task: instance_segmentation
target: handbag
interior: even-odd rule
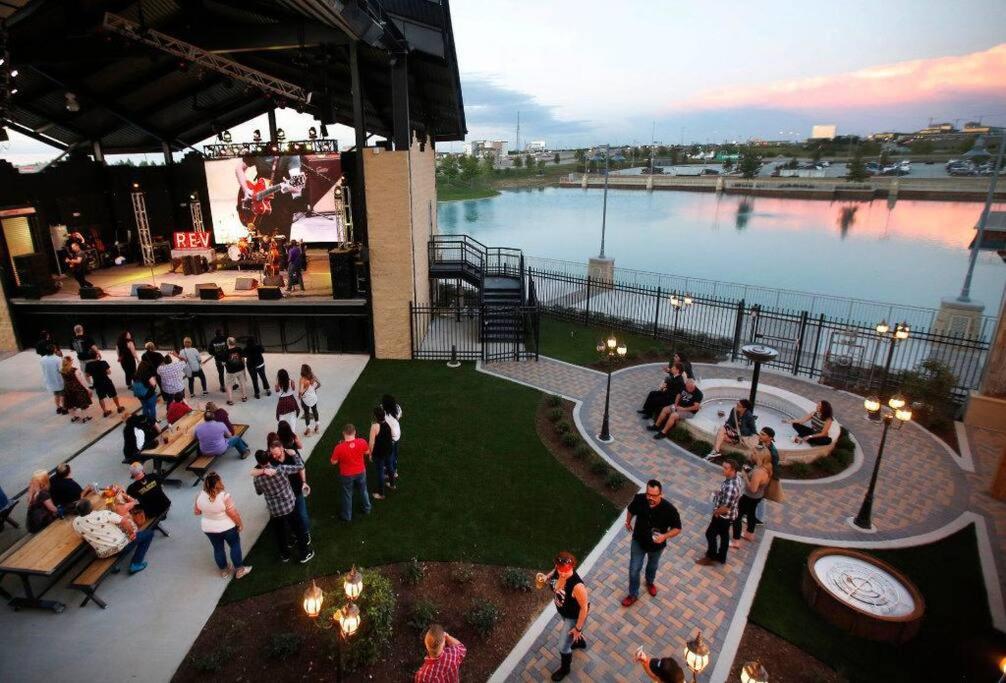
[[[785,497],[780,479],[772,478],[765,493],[765,498],[776,503],[784,503]]]

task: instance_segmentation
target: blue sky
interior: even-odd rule
[[[985,0],[916,0],[780,2],[593,1],[455,0],[451,5],[470,139],[499,138],[514,141],[517,112],[521,111],[521,140],[544,139],[553,146],[581,146],[600,142],[647,143],[654,123],[658,140],[670,143],[762,138],[805,138],[813,123],[837,123],[840,132],[861,133],[887,129],[914,130],[933,117],[943,120],[983,118],[987,122],[1006,124],[1006,2]],[[12,133],[0,153],[18,164],[55,155],[43,145]],[[288,110],[279,113],[289,138],[302,137],[311,121]],[[233,130],[235,140],[250,139],[252,128],[265,128],[264,118]],[[349,130],[338,126],[335,136],[350,141]]]

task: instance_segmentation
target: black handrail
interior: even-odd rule
[[[438,263],[459,263],[462,269],[471,269],[473,275],[478,278],[481,291],[486,276],[515,277],[521,281],[521,300],[525,300],[526,292],[524,278],[524,256],[522,250],[508,247],[488,247],[467,235],[448,235],[432,235],[428,244],[429,262],[431,266]]]

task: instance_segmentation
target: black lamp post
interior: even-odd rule
[[[910,329],[906,322],[898,323],[892,328],[886,321],[882,320],[875,328],[878,335],[889,340],[889,348],[878,396],[883,401],[888,383],[890,368],[892,364],[896,343],[907,339],[910,333]],[[876,417],[871,417],[871,419],[878,419],[879,415]]]
[[[627,348],[624,343],[620,344],[613,334],[596,346],[597,350],[607,361],[607,378],[605,404],[601,433],[598,435],[598,439],[607,444],[613,440],[610,434],[609,427],[609,416],[610,396],[611,378],[612,368],[615,361],[624,357],[627,352]]]
[[[669,299],[669,303],[673,311],[673,319],[672,334],[670,344],[672,351],[675,349],[674,344],[676,339],[676,335],[678,327],[678,318],[680,313],[683,308],[687,308],[693,304],[693,300],[689,295],[679,296],[676,294],[672,294]]]
[[[336,679],[337,683],[341,683],[343,678],[343,641],[348,641],[359,629],[361,622],[360,610],[355,601],[361,595],[363,588],[362,575],[354,566],[349,574],[344,578],[343,587],[346,596],[350,602],[333,613],[334,626],[339,629],[336,638],[337,662]],[[303,606],[305,612],[311,619],[317,619],[321,613],[324,600],[324,593],[312,580],[312,586],[308,588],[304,595]],[[322,628],[329,628],[326,624]]]
[[[871,419],[882,420],[884,425],[877,455],[868,488],[858,513],[851,523],[856,527],[868,531],[873,530],[872,521],[872,508],[879,471],[888,432],[893,422],[896,429],[900,429],[903,424],[911,420],[912,413],[905,399],[899,396],[892,396],[885,407],[877,397],[871,396],[864,400],[864,405]]]

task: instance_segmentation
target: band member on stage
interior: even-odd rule
[[[267,275],[278,276],[280,272],[280,268],[281,254],[275,241],[272,240],[270,250],[266,258],[265,272]]]
[[[84,261],[84,256],[80,243],[72,240],[69,244],[65,262],[71,275],[77,282],[80,288],[89,287],[94,286],[86,278],[86,265]]]

